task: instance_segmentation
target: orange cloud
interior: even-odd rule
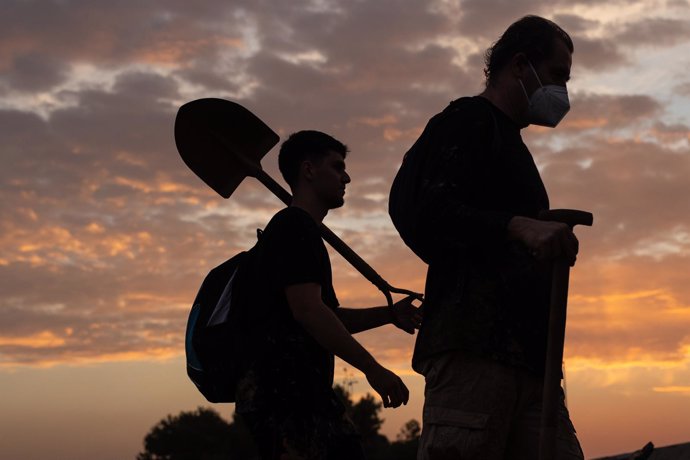
[[[65,339],[56,335],[50,331],[45,331],[38,333],[23,337],[4,337],[0,336],[0,347],[5,346],[17,346],[35,349],[52,348],[60,347],[65,345]]]
[[[211,48],[227,48],[242,49],[246,46],[244,40],[237,38],[232,38],[216,35],[192,40],[186,39],[182,40],[171,37],[167,40],[163,40],[153,44],[150,48],[144,49],[137,53],[137,57],[144,62],[155,65],[163,65],[169,67],[176,67],[191,60],[196,56]]]
[[[378,117],[366,117],[356,118],[355,121],[357,123],[363,124],[367,126],[374,127],[381,127],[379,126],[398,124],[399,120],[396,116],[389,114]]]
[[[668,386],[664,387],[654,387],[653,390],[660,393],[674,393],[683,395],[690,396],[690,386]]]
[[[609,119],[601,117],[595,118],[574,118],[571,120],[567,118],[564,121],[563,126],[574,129],[583,130],[597,128],[601,128],[609,124]]]
[[[421,130],[417,128],[406,129],[406,130],[391,127],[384,129],[383,136],[385,140],[390,142],[397,141],[402,139],[411,140],[416,140],[420,134]]]
[[[49,357],[45,359],[31,363],[32,367],[41,368],[49,368],[66,364],[70,365],[81,366],[105,363],[128,362],[167,361],[174,359],[179,358],[180,354],[178,347],[160,347],[137,351],[125,351],[119,352],[88,355],[81,355],[77,353],[73,353],[67,360],[62,357]],[[0,362],[0,369],[13,369],[21,366],[25,366],[25,363],[20,361],[12,361],[12,359]]]

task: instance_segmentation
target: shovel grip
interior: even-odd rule
[[[560,222],[568,225],[572,228],[576,225],[592,226],[593,222],[593,214],[585,211],[569,209],[554,209],[552,210],[548,210],[542,211],[539,215],[539,220]]]

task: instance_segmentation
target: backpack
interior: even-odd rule
[[[250,357],[246,343],[250,333],[246,321],[253,296],[256,291],[256,278],[253,273],[253,265],[260,245],[261,231],[257,230],[258,241],[251,249],[239,253],[213,269],[206,276],[193,303],[188,319],[185,337],[186,366],[188,376],[208,401],[213,403],[226,402],[235,402],[235,393],[238,381],[247,368]]]
[[[423,188],[429,180],[430,173],[437,169],[438,150],[440,146],[435,143],[438,126],[450,116],[458,112],[471,98],[461,98],[453,101],[441,112],[431,118],[419,138],[406,153],[392,184],[389,196],[389,214],[394,225],[404,242],[420,259],[429,265],[431,257],[431,250],[418,235],[420,207],[420,196]],[[495,115],[491,109],[487,106],[492,118],[494,127],[494,133],[491,152],[496,153],[500,148],[500,133]]]

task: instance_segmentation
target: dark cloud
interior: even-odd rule
[[[335,12],[302,14],[296,25],[286,26],[281,17],[281,24],[263,29],[264,49],[252,58],[248,72],[262,84],[252,98],[271,104],[271,111],[281,115],[279,107],[287,104],[292,116],[278,119],[288,119],[297,116],[327,121],[344,113],[353,113],[363,117],[377,117],[388,113],[396,103],[409,107],[419,107],[406,101],[410,98],[426,99],[436,88],[443,88],[452,94],[473,80],[465,76],[463,71],[452,64],[455,53],[451,48],[430,44],[449,25],[445,18],[429,11],[427,6],[421,3],[414,3],[403,9],[398,8],[396,2],[376,2],[375,4],[359,3],[348,6],[346,15]],[[320,53],[324,62],[304,63],[299,64],[286,60],[291,56],[311,52]],[[288,96],[306,88],[302,101]],[[396,22],[390,22],[391,11],[396,11]],[[290,27],[289,33],[284,33],[284,27]],[[477,75],[474,81],[481,81],[481,75]],[[292,9],[285,15],[294,14]]]
[[[539,14],[543,6],[538,0],[524,0],[520,1],[500,0],[492,3],[488,9],[486,3],[479,0],[464,0],[460,2],[458,25],[463,35],[481,37],[492,42],[496,41],[508,27],[512,23],[524,16],[531,14]]]
[[[661,146],[657,143],[626,139],[588,141],[582,139],[575,141],[572,146],[556,154],[544,155],[539,157],[543,167],[543,176],[552,197],[552,205],[556,207],[571,207],[587,209],[595,214],[597,225],[592,230],[598,236],[588,250],[600,257],[633,256],[636,249],[644,248],[654,253],[653,242],[665,243],[676,232],[686,227],[687,202],[682,198],[690,194],[690,186],[685,178],[690,172],[690,164],[687,160],[688,152],[677,152]],[[680,244],[678,253],[689,250]]]
[[[204,87],[209,92],[214,93],[219,92],[223,94],[230,94],[234,95],[240,93],[242,89],[243,82],[239,81],[232,81],[231,76],[227,72],[220,69],[215,69],[213,63],[213,59],[205,65],[202,61],[193,67],[176,72],[178,76],[190,83]]]
[[[179,96],[177,84],[170,79],[156,74],[141,72],[131,72],[120,75],[117,79],[113,88],[113,92],[118,94],[119,99],[124,96],[146,101],[170,100],[175,99]]]
[[[511,23],[528,14],[538,14],[551,13],[552,10],[545,11],[545,6],[542,2],[529,0],[521,2],[515,2],[503,1],[498,4],[492,3],[492,8],[486,8],[486,3],[479,1],[471,0],[462,2],[462,14],[458,28],[464,36],[473,37],[481,37],[483,42],[479,41],[480,46],[485,49],[499,38]],[[575,49],[574,64],[575,69],[580,66],[590,70],[599,71],[608,70],[619,67],[628,63],[628,59],[620,49],[619,44],[612,37],[592,38],[589,34],[592,30],[596,30],[600,25],[599,21],[572,14],[556,14],[552,19],[567,31],[573,40]],[[579,2],[585,4],[590,2]]]
[[[571,36],[584,33],[597,28],[600,24],[600,22],[596,20],[587,18],[573,14],[556,14],[552,20],[565,30]]]
[[[76,1],[72,2],[43,2],[39,7],[33,2],[11,0],[3,3],[3,14],[0,20],[0,33],[3,39],[0,43],[0,69],[7,68],[19,57],[36,54],[62,60],[82,63],[86,62],[105,67],[119,66],[122,62],[169,65],[192,61],[197,58],[217,56],[220,52],[245,46],[241,32],[241,18],[237,17],[235,8],[242,6],[236,2],[224,7],[213,2],[200,3],[191,8],[186,2],[152,2],[132,8],[129,3]]]
[[[8,87],[15,91],[25,92],[47,90],[61,83],[66,79],[69,68],[65,62],[53,56],[32,52],[13,56],[13,57],[7,68],[0,73],[0,80]]]
[[[578,33],[591,26],[595,25],[596,21],[585,19],[572,14],[562,14],[557,13],[559,7],[566,7],[569,11],[573,5],[580,5],[585,6],[598,4],[597,0],[558,0],[546,3],[538,0],[499,0],[488,3],[481,0],[461,0],[457,2],[459,16],[458,29],[463,35],[471,37],[481,37],[492,42],[497,40],[506,29],[514,22],[527,15],[537,15],[553,20],[561,26],[569,33]],[[626,0],[617,0],[608,3],[613,4],[627,5]]]
[[[574,70],[581,66],[589,70],[598,71],[611,70],[631,62],[619,48],[614,40],[608,38],[602,39],[591,39],[583,36],[573,35],[572,37],[574,45],[573,64]]]
[[[621,32],[617,34],[614,38],[616,42],[630,47],[643,46],[665,46],[674,45],[689,38],[690,36],[690,21],[683,19],[661,18],[646,18],[637,22],[626,24]]]
[[[661,103],[652,97],[644,95],[611,95],[582,93],[573,95],[572,100],[572,108],[564,120],[561,128],[567,130],[605,129],[607,130],[633,126],[640,122],[644,122],[661,114],[663,109]]]

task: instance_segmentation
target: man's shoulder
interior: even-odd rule
[[[473,142],[478,139],[490,139],[494,132],[496,124],[495,117],[491,103],[481,96],[456,98],[442,111],[435,116],[430,123],[435,133],[434,139],[446,142]]]
[[[440,113],[456,121],[481,121],[492,120],[494,116],[492,112],[492,106],[490,102],[481,96],[470,96],[459,98],[451,101],[447,107]]]
[[[275,214],[266,226],[266,231],[270,232],[274,230],[282,231],[288,228],[311,229],[317,229],[318,227],[312,217],[303,209],[291,206],[288,206]]]
[[[262,234],[261,239],[264,249],[270,253],[282,247],[298,245],[300,247],[315,247],[321,242],[321,238],[319,228],[317,224],[309,214],[303,209],[295,207],[286,207],[274,215],[267,225]]]

